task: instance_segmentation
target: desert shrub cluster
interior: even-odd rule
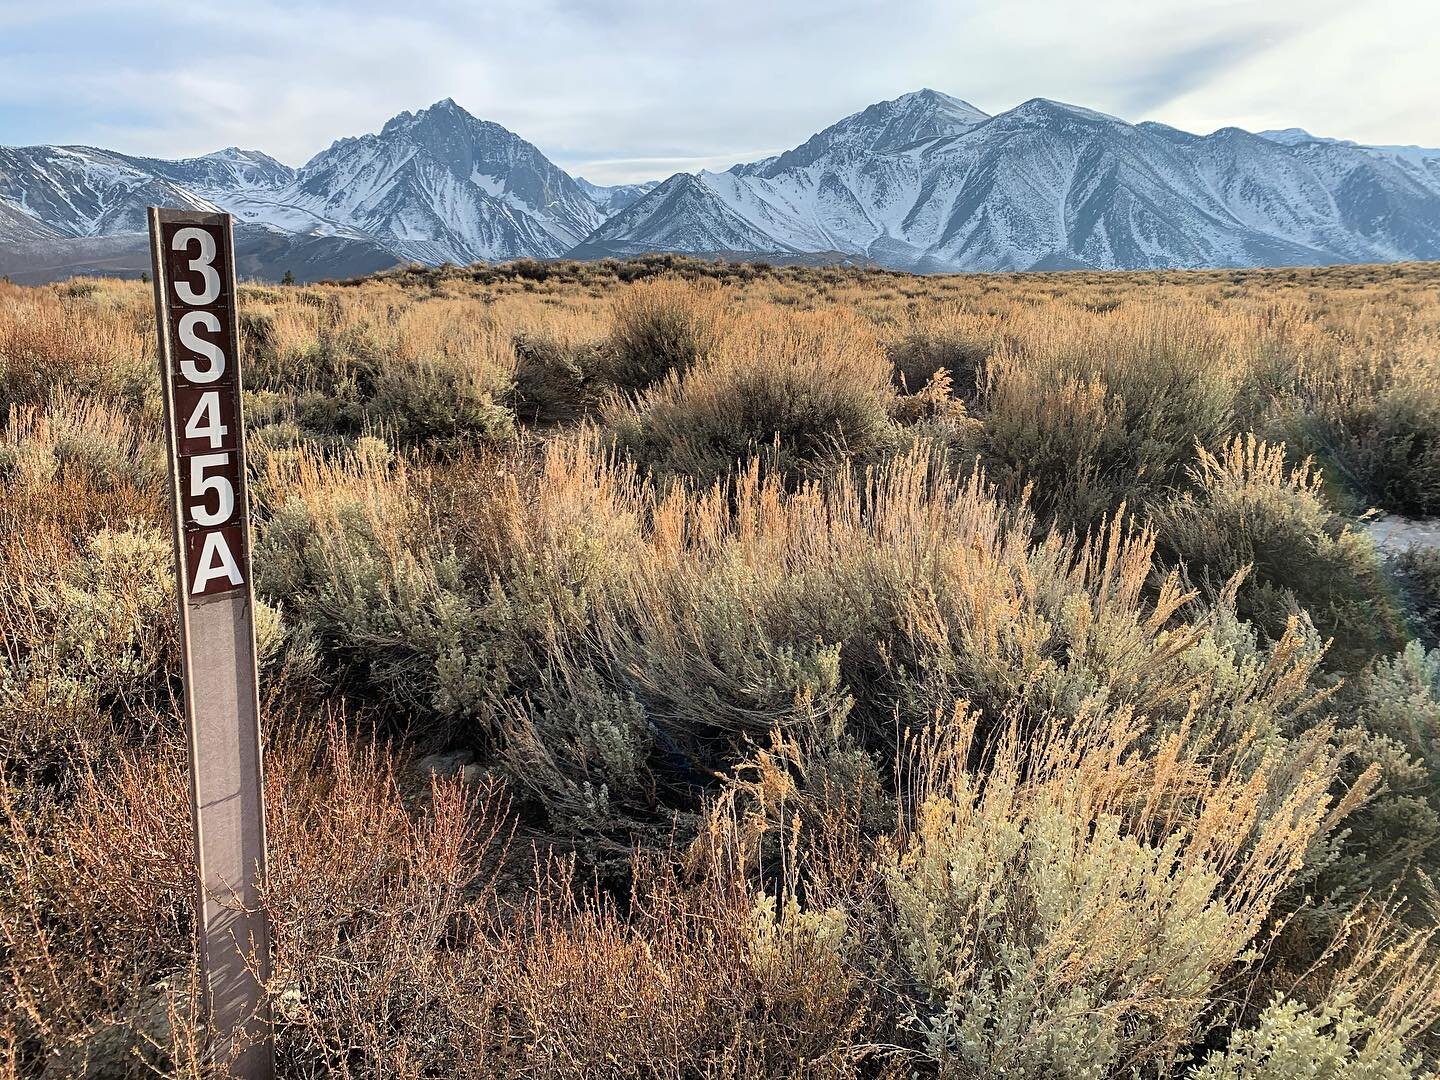
[[[1440,652],[1440,578],[1427,551],[1388,559],[1366,535],[1372,513],[1434,513],[1440,406],[1431,401],[1440,324],[1433,268],[917,277],[869,269],[711,264],[667,256],[639,260],[403,270],[358,282],[240,290],[272,869],[265,901],[277,938],[269,1000],[282,1074],[305,1077],[1423,1077],[1440,1065]],[[214,1076],[224,1072],[204,1037],[192,943],[190,828],[164,461],[149,290],[105,280],[0,290],[0,1076]]]

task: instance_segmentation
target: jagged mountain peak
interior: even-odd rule
[[[496,122],[479,119],[448,98],[420,110],[399,113],[384,124],[379,133],[339,142],[315,157],[300,171],[293,194],[275,201],[325,220],[343,222],[382,240],[407,259],[460,262],[531,255],[556,256],[578,243],[599,224],[603,216],[589,196],[535,146]]]
[[[415,110],[406,110],[397,114],[386,123],[392,124],[417,120],[430,116],[453,115],[457,114],[469,117],[473,115],[455,101],[453,97],[448,96],[425,107]]]
[[[869,130],[868,149],[874,153],[898,149],[926,140],[963,134],[989,119],[989,115],[967,101],[927,88],[874,104],[852,118],[851,130]]]
[[[1210,138],[1217,139],[1225,139],[1243,142],[1260,139],[1261,137],[1240,127],[1231,125],[1219,128],[1212,132]]]
[[[1135,125],[1138,130],[1180,143],[1187,143],[1201,141],[1204,137],[1160,122],[1152,121],[1143,121]]]
[[[892,117],[903,116],[911,118],[917,123],[934,125],[938,135],[955,134],[957,129],[971,127],[988,118],[987,114],[968,101],[928,88],[922,88],[888,101],[876,103],[859,115],[875,110],[875,114]]]
[[[502,133],[518,140],[518,136],[496,123],[479,119],[467,111],[451,98],[447,97],[424,108],[399,112],[386,120],[378,132],[370,132],[355,136],[343,136],[315,155],[302,168],[309,169],[338,151],[359,146],[368,147],[380,142],[393,142],[397,140],[415,141],[418,136],[423,141],[425,134],[448,133],[467,139],[480,129],[493,134]]]
[[[285,169],[289,168],[272,156],[260,150],[243,149],[236,146],[230,146],[201,156],[200,160],[250,164],[273,168]]]
[[[448,97],[424,109],[397,114],[385,123],[377,137],[380,142],[402,142],[418,146],[466,180],[481,176],[498,177],[517,166],[544,174],[545,181],[567,188],[575,197],[584,197],[571,178],[549,162],[538,148],[499,123],[477,117]]]
[[[1287,146],[1300,148],[1335,147],[1353,148],[1374,155],[1406,161],[1412,164],[1440,162],[1440,149],[1424,147],[1414,144],[1365,144],[1353,140],[1314,135],[1301,127],[1267,130],[1256,133],[1257,138]]]
[[[608,218],[621,211],[652,190],[659,186],[660,181],[652,180],[636,183],[604,185],[592,183],[581,175],[574,178],[577,185],[604,216]]]
[[[1334,142],[1338,140],[1317,136],[1300,127],[1290,127],[1281,129],[1271,129],[1258,132],[1257,136],[1266,140],[1284,145],[1295,145],[1312,142]]]
[[[859,155],[897,150],[922,141],[961,134],[974,128],[987,119],[987,114],[967,102],[925,87],[893,99],[875,103],[827,127],[796,148],[758,163],[738,166],[731,170],[739,174],[777,175],[788,169],[808,166],[823,156],[844,153]]]
[[[1023,121],[1041,124],[1074,123],[1089,125],[1115,125],[1123,127],[1131,127],[1129,123],[1115,116],[1098,111],[1043,97],[1034,97],[1006,112],[997,115],[991,120]]]
[[[453,98],[447,97],[427,107],[413,111],[404,111],[390,118],[383,126],[380,133],[381,138],[427,126],[466,126],[478,124],[499,128],[498,124],[480,120],[455,102]]]

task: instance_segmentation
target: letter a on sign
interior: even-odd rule
[[[176,531],[176,558],[197,878],[197,937],[207,1023],[215,1056],[240,1080],[269,1080],[275,1070],[263,984],[270,978],[270,933],[259,903],[265,876],[265,832],[261,746],[249,550],[250,542],[231,216],[151,208],[149,216],[160,354]]]

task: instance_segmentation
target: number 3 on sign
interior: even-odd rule
[[[176,230],[171,243],[172,251],[183,252],[194,244],[198,244],[200,254],[189,261],[189,270],[201,275],[204,284],[201,292],[196,292],[190,283],[178,280],[174,283],[176,296],[188,306],[199,307],[211,304],[219,297],[221,286],[220,276],[214,266],[217,251],[214,237],[209,231],[199,228],[189,227]],[[214,329],[219,330],[218,321]]]

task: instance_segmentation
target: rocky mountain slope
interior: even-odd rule
[[[379,134],[339,140],[301,168],[291,182],[276,190],[252,192],[237,208],[244,218],[297,229],[336,222],[378,240],[402,258],[431,263],[560,256],[600,224],[604,216],[570,176],[551,163],[537,148],[495,123],[479,120],[448,99],[416,113],[403,113],[387,122]]]
[[[624,209],[659,185],[659,181],[606,186],[593,184],[583,177],[576,177],[576,183],[606,218]]]

